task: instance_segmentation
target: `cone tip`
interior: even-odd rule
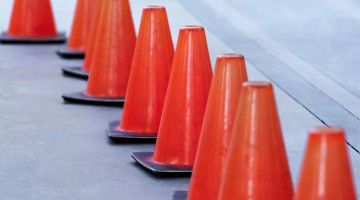
[[[184,26],[183,26],[179,29],[182,30],[204,30],[204,27],[199,25],[186,25]]]
[[[240,59],[244,59],[244,56],[242,54],[230,53],[226,53],[224,54],[217,55],[219,56],[216,58],[220,59],[225,58],[227,59],[232,58]]]
[[[272,88],[272,84],[270,82],[262,81],[250,81],[243,83],[243,87],[248,88]]]
[[[337,127],[331,127],[321,126],[317,126],[319,127],[315,127],[310,130],[310,133],[325,134],[333,134],[344,133],[343,128]]]
[[[160,10],[165,9],[165,7],[160,5],[151,5],[144,7],[144,10],[150,10],[148,11],[155,10]]]
[[[338,127],[327,127],[323,126],[325,127],[316,127],[312,128],[309,132],[309,135],[310,139],[315,139],[317,138],[321,140],[323,139],[330,138],[338,138],[342,140],[345,140],[344,130],[342,128]]]

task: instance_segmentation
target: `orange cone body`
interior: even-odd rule
[[[356,200],[356,195],[352,178],[350,163],[347,151],[347,145],[345,140],[344,131],[340,128],[334,128],[321,127],[311,130],[310,132],[301,171],[297,188],[294,200]]]
[[[144,8],[138,37],[135,50],[126,96],[126,100],[122,117],[120,129],[128,131],[156,134],[158,130],[169,78],[171,69],[172,62],[174,55],[174,49],[167,17],[166,11],[165,7],[155,6]]]
[[[92,56],[89,78],[87,86],[86,94],[90,96],[109,98],[121,98],[125,96],[126,89],[130,71],[136,40],[135,31],[130,8],[129,0],[105,0],[102,5],[99,22],[96,31],[96,35],[95,44]]]
[[[244,58],[242,55],[230,54],[226,54],[218,56],[216,66],[215,73],[213,78],[203,123],[198,147],[192,175],[190,185],[188,200],[200,200],[204,199],[209,200],[217,200],[221,177],[224,172],[224,162],[230,139],[234,120],[236,113],[242,83],[247,80],[247,75]]]
[[[154,160],[161,163],[166,164],[182,166],[192,166],[194,161],[198,141],[210,87],[212,77],[212,73],[205,32],[204,28],[199,26],[187,26],[180,29],[178,41],[166,95],[164,107],[159,129],[158,137],[154,154]]]
[[[102,7],[104,6],[104,2],[107,0],[98,0],[98,4],[97,5],[94,13],[92,14],[94,15],[92,21],[91,19],[91,23],[88,36],[86,42],[86,47],[85,52],[86,50],[86,55],[83,63],[82,70],[86,72],[88,72],[90,71],[91,63],[93,59],[93,56],[96,38],[97,29],[99,24],[101,12],[102,12]]]
[[[35,37],[39,38],[44,37],[52,37],[57,35],[57,32],[55,24],[52,10],[50,0],[14,0],[14,4],[8,32],[8,34],[12,36],[23,37]]]
[[[248,82],[243,84],[241,97],[240,98],[234,125],[229,149],[225,163],[225,172],[220,189],[219,200],[233,200],[244,199],[261,200],[265,199],[272,200],[288,200],[292,198],[293,194],[293,188],[286,154],[273,91],[272,84],[265,82]]]
[[[85,51],[86,43],[90,30],[91,22],[93,18],[96,9],[98,5],[99,0],[78,0],[77,2],[74,19],[73,22],[70,35],[68,42],[68,47],[69,49]]]

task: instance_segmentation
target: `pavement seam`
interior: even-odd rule
[[[290,70],[296,74],[300,76],[300,78],[310,85],[315,89],[327,97],[337,105],[343,109],[349,114],[359,121],[360,121],[360,118],[356,116],[353,112],[343,105],[337,101],[331,96],[330,96],[314,84],[313,82],[309,81],[309,78],[304,77],[304,74],[298,73],[296,69],[290,64],[286,60],[280,59],[277,55],[270,52],[268,48],[267,48],[256,40],[253,36],[249,36],[249,32],[244,34],[249,37],[249,38],[259,45],[285,65]],[[269,77],[262,70],[257,67],[254,68],[259,71],[263,74],[292,99],[303,107],[312,115],[316,118],[322,123],[327,126],[329,126],[327,123],[297,99]],[[294,55],[289,51],[285,49],[276,43],[278,45],[285,51],[287,55],[292,54],[290,55],[301,63],[296,63],[296,66],[302,66],[299,64],[304,63],[308,68],[312,68],[311,70],[316,72],[329,81],[334,82],[333,80],[320,72],[309,64]],[[228,11],[233,9],[227,6],[225,7],[227,8],[221,7],[225,4],[221,2],[221,6],[213,6],[220,3],[217,0],[213,1],[211,6],[207,3],[201,2],[203,1],[197,2],[201,4],[205,4],[219,13],[219,9],[225,9]],[[359,102],[359,104],[353,103],[351,104],[355,104],[360,105],[360,101],[359,98],[348,91],[345,91],[341,85],[337,85],[335,82],[330,85],[335,85],[339,88],[349,96],[352,101]],[[360,151],[354,146],[351,143],[347,142],[350,147],[357,153],[360,154]],[[228,44],[221,39],[223,38],[219,38],[217,32],[211,31],[219,40],[224,42],[224,44]],[[233,23],[230,24],[239,30],[239,31],[244,32],[244,28],[240,30],[237,25]],[[187,10],[190,10],[186,6],[186,2],[179,3]],[[239,14],[231,12],[226,14],[233,16]],[[227,45],[231,49],[235,50],[235,49]],[[231,19],[226,19],[231,22]],[[199,20],[199,16],[194,16],[197,17]],[[204,21],[201,19],[200,17],[200,21]],[[330,91],[334,89],[332,87]],[[242,18],[242,23],[244,20]],[[248,24],[248,22],[244,22]],[[342,95],[338,95],[342,97]],[[357,111],[358,109],[354,110]]]
[[[247,19],[225,3],[218,0],[214,0],[210,3],[202,2],[213,8],[216,12],[220,13],[221,10],[226,10],[226,13],[222,13],[224,18],[228,20],[231,24],[255,42],[266,50],[266,51],[280,60],[292,70],[301,76],[305,80],[313,85],[325,94],[340,104],[348,110],[350,114],[355,115],[359,119],[357,116],[360,116],[360,99],[348,91],[311,65],[292,53],[287,49],[278,43],[272,38],[266,34]],[[235,24],[234,21],[242,25]]]

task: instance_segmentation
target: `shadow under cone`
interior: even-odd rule
[[[199,136],[203,119],[212,77],[211,65],[208,50],[204,27],[198,26],[185,26],[180,29],[179,37],[172,68],[168,86],[156,144],[155,153],[149,152],[144,153],[138,152],[132,154],[133,158],[141,165],[152,172],[161,175],[190,175],[195,156]]]
[[[134,27],[128,0],[114,0],[110,1],[104,1],[101,9],[100,18],[96,32],[95,46],[93,52],[90,70],[90,74],[86,90],[85,92],[80,92],[63,95],[64,100],[69,102],[86,104],[107,105],[123,105],[125,98],[125,94],[129,76],[136,40]]]
[[[60,57],[67,58],[84,58],[87,39],[90,31],[91,22],[93,18],[99,0],[77,0],[76,8],[69,39],[66,47],[57,49],[57,53]]]
[[[203,199],[212,200],[216,200],[218,196],[221,178],[224,172],[224,165],[226,153],[230,142],[231,134],[239,100],[241,87],[243,82],[247,81],[247,74],[243,55],[229,54],[219,55],[217,59],[215,72],[212,83],[203,123],[198,147],[192,175],[189,190],[188,200],[199,200]]]
[[[13,8],[11,18],[9,25],[9,30],[1,34],[0,38],[0,42],[5,43],[62,43],[66,41],[65,34],[57,32],[54,19],[50,0],[14,0]]]
[[[219,200],[257,199],[280,200],[288,200],[292,198],[293,192],[293,188],[284,144],[274,96],[272,85],[266,82],[248,82],[243,84],[230,144],[225,163],[225,172],[220,187]]]
[[[86,56],[85,58],[82,66],[71,67],[67,67],[63,68],[62,69],[64,75],[68,76],[85,80],[89,79],[88,78],[90,68],[92,59],[93,59],[93,55],[94,49],[97,30],[98,24],[99,26],[100,16],[102,11],[102,7],[106,5],[103,3],[106,1],[102,0],[97,0],[97,5],[94,14],[92,21],[91,19],[91,24],[86,42]]]
[[[174,50],[165,7],[159,6],[151,6],[144,8],[140,28],[133,59],[129,81],[126,94],[126,101],[120,124],[114,127],[109,126],[108,135],[112,140],[132,139],[138,141],[150,140],[155,141],[159,126],[169,78],[171,69],[172,62],[174,55]]]
[[[318,127],[311,130],[309,136],[298,184],[294,199],[295,200],[356,200],[356,194],[352,178],[350,162],[348,155],[344,132],[341,128]]]

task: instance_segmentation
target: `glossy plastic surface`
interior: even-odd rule
[[[87,38],[86,44],[86,50],[85,48],[86,55],[83,63],[82,70],[83,71],[88,72],[90,71],[91,63],[93,59],[93,56],[96,38],[97,29],[99,24],[101,12],[102,12],[102,7],[105,6],[104,2],[106,1],[102,0],[98,0],[98,4],[93,15],[94,15],[92,21],[91,19],[91,23],[89,31],[90,31]]]
[[[92,19],[94,18],[94,14],[98,5],[99,0],[77,0],[77,2],[71,30],[70,35],[68,42],[68,48],[74,50],[78,50],[85,51],[86,44],[88,36],[90,32],[90,28]]]
[[[160,6],[152,6],[144,8],[138,37],[135,50],[126,96],[126,100],[119,130],[134,131],[141,133],[157,133],[159,126],[171,69],[174,51],[169,25],[165,8]]]
[[[110,98],[121,98],[125,96],[135,45],[136,40],[135,31],[130,8],[129,1],[127,0],[115,0],[107,1],[107,0],[103,2],[101,10],[99,22],[96,31],[95,43],[93,52],[86,93],[90,96]]]
[[[190,200],[199,200],[203,199],[212,200],[216,200],[217,198],[220,185],[220,181],[224,171],[224,163],[229,144],[234,121],[240,96],[240,92],[242,83],[247,80],[247,75],[244,58],[242,55],[230,54],[218,55],[215,72],[212,82],[210,92],[203,123],[198,147],[191,180],[188,198]]]
[[[242,91],[235,120],[229,149],[225,164],[225,174],[222,180],[220,189],[219,200],[231,200],[246,199],[261,200],[265,199],[272,200],[288,200],[292,198],[293,194],[293,188],[281,129],[276,106],[272,85],[266,82],[248,82],[243,84]]]
[[[341,128],[335,128],[319,127],[311,130],[309,136],[298,184],[294,200],[355,200],[356,196],[347,149],[344,132]]]
[[[8,34],[12,36],[23,37],[34,37],[38,38],[45,37],[52,37],[57,36],[57,32],[52,11],[51,4],[50,0],[14,0],[12,14],[9,26]]]
[[[199,26],[188,26],[180,28],[178,42],[166,95],[163,113],[161,119],[154,157],[154,160],[158,162],[180,166],[192,166],[194,161],[199,137],[204,115],[212,77],[212,71],[204,28]]]

